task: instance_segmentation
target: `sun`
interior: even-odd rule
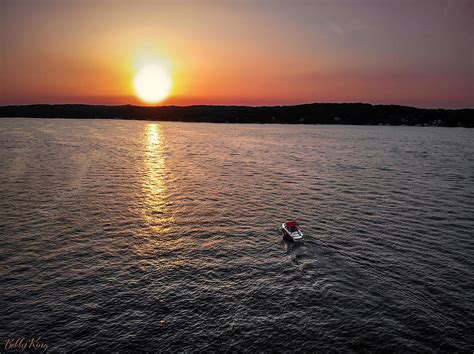
[[[167,98],[170,94],[172,86],[172,80],[170,76],[161,66],[154,64],[150,64],[141,68],[135,76],[133,82],[134,89],[137,96],[139,98],[146,103],[152,104],[161,102]]]

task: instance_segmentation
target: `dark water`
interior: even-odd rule
[[[79,350],[240,350],[401,351],[473,351],[474,227],[474,130],[450,128],[252,125],[157,123],[130,121],[1,119],[0,124],[0,230],[1,236],[0,267],[0,341],[11,338],[40,336],[52,351]],[[289,219],[298,219],[307,238],[304,244],[287,245],[276,232],[280,223]]]

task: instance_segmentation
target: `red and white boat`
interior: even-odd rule
[[[283,239],[291,242],[296,241],[302,241],[303,239],[303,232],[298,228],[299,224],[297,222],[293,221],[288,221],[290,222],[283,223],[280,228],[280,231],[283,235]]]

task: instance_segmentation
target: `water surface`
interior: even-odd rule
[[[474,266],[474,131],[460,128],[275,125],[245,125],[93,120],[1,119],[0,124],[0,276],[0,339],[40,336],[53,351],[78,350],[294,350],[473,351]],[[305,244],[286,244],[276,232],[280,223],[292,219],[299,220],[306,237]]]

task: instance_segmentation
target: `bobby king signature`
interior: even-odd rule
[[[42,341],[41,342],[41,337],[34,337],[29,339],[22,337],[16,338],[10,338],[6,340],[4,348],[5,348],[5,351],[12,350],[18,350],[22,351],[31,350],[36,350],[43,353],[47,351],[48,347],[48,344]]]

